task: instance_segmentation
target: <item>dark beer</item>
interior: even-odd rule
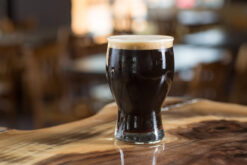
[[[174,69],[174,64],[173,49],[171,44],[166,44],[167,40],[159,40],[155,42],[145,41],[145,36],[129,36],[132,37],[143,37],[143,40],[138,41],[126,40],[121,41],[121,35],[120,39],[116,42],[109,43],[107,54],[107,63],[106,67],[107,79],[112,93],[118,106],[118,117],[115,135],[118,139],[133,142],[150,142],[159,140],[163,138],[164,134],[162,126],[161,113],[161,105],[167,94],[171,85],[173,79]]]

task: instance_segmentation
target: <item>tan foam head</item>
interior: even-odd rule
[[[108,47],[118,49],[138,50],[145,50],[158,49],[169,48],[173,46],[173,42],[174,38],[170,36],[158,35],[118,35],[116,36],[112,36],[108,38]]]

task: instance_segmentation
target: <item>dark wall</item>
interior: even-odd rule
[[[24,20],[28,18],[35,18],[38,24],[38,28],[52,28],[56,29],[61,26],[69,26],[70,24],[70,15],[71,5],[70,0],[12,0],[13,10],[12,8],[14,20],[18,22],[22,20]]]
[[[5,0],[0,0],[0,19],[3,17],[7,16],[7,1]]]

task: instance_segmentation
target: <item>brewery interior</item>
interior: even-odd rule
[[[0,126],[24,130],[41,128],[69,122],[89,117],[96,113],[106,104],[112,102],[113,98],[106,81],[105,72],[105,56],[107,45],[107,37],[120,34],[157,34],[174,36],[175,76],[169,95],[174,97],[201,98],[247,105],[247,0],[241,0],[51,0],[0,0]]]

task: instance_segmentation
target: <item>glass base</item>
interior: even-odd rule
[[[138,144],[152,144],[157,143],[164,138],[164,131],[162,130],[164,129],[153,132],[143,133],[130,133],[124,132],[120,133],[116,131],[115,136],[118,140],[131,143]]]

